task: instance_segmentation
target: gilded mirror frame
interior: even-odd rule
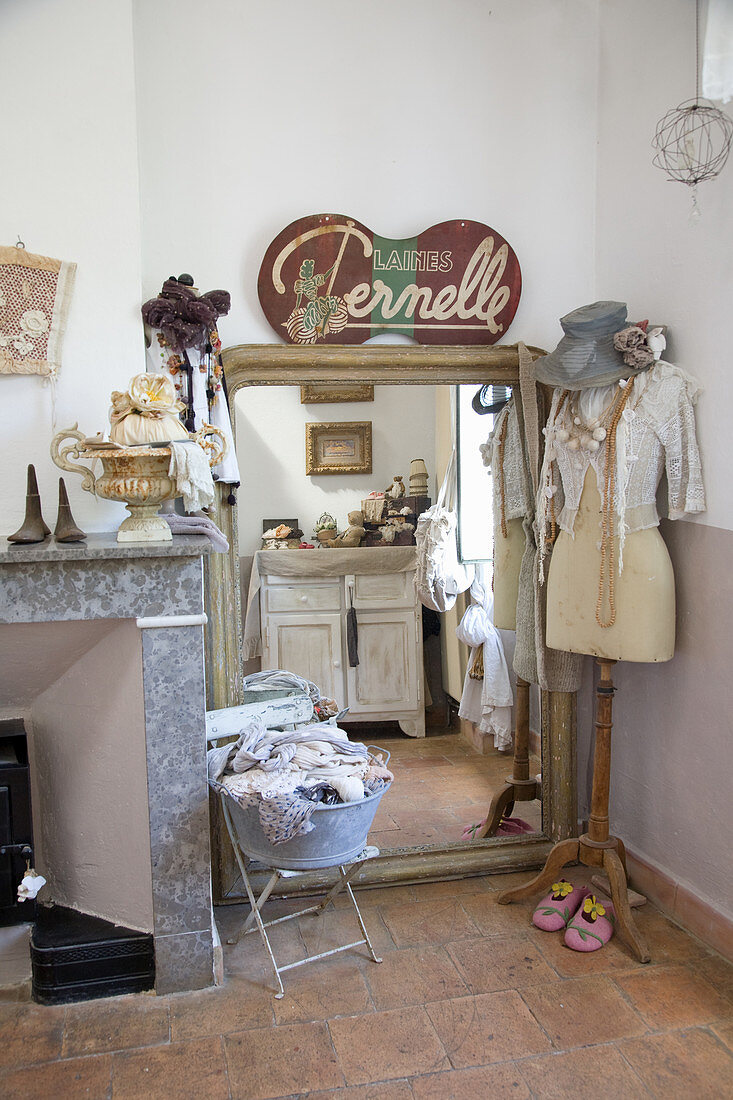
[[[517,345],[481,347],[438,347],[377,344],[370,345],[305,347],[271,344],[234,346],[223,350],[224,369],[232,408],[237,393],[246,386],[278,386],[308,383],[358,383],[378,385],[495,384],[518,386],[519,374]],[[396,850],[365,863],[359,878],[361,884],[385,884],[426,879],[449,879],[485,873],[518,871],[542,866],[553,844],[577,833],[576,744],[576,693],[541,692],[541,713],[543,833],[457,844],[441,849],[430,847]],[[231,668],[228,684],[239,683],[231,666],[231,653],[241,653],[241,614],[217,613],[216,592],[220,593],[222,577],[208,573],[208,606],[215,620],[212,624],[212,635],[227,643],[222,666]],[[230,522],[230,554],[222,566],[238,584],[238,553],[236,522]],[[329,881],[329,870],[302,875],[298,884],[304,893]],[[233,705],[236,701],[225,679],[214,692],[215,706]],[[544,354],[540,348],[528,348],[534,357]],[[241,497],[246,500],[246,466]],[[212,564],[226,555],[211,555]],[[487,791],[487,809],[492,795]]]

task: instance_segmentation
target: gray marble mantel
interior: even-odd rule
[[[157,993],[166,993],[207,987],[213,982],[209,832],[205,748],[205,691],[203,633],[203,558],[211,548],[204,536],[174,536],[172,543],[143,545],[117,544],[115,534],[90,534],[86,543],[61,545],[48,538],[44,543],[17,547],[0,539],[0,623],[36,623],[98,619],[136,619],[141,635],[151,861]]]

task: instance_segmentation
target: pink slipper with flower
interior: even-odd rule
[[[586,886],[575,886],[563,879],[552,884],[551,892],[539,903],[534,912],[532,919],[534,925],[542,930],[553,932],[565,928],[578,909],[591,892]]]
[[[612,903],[606,900],[600,901],[592,894],[585,898],[572,920],[568,923],[564,937],[566,945],[575,951],[588,952],[598,950],[610,940],[614,932],[615,914]]]

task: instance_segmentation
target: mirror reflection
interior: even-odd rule
[[[381,851],[484,843],[492,837],[542,831],[540,798],[514,802],[512,789],[502,795],[509,775],[533,782],[541,771],[538,704],[527,685],[513,674],[516,591],[524,541],[522,525],[491,455],[511,442],[510,391],[501,386],[372,386],[320,385],[242,387],[235,399],[237,452],[243,479],[238,514],[246,677],[268,669],[285,669],[313,683],[351,740],[375,747],[396,777],[380,803],[368,837]],[[461,592],[425,607],[416,596],[416,526],[439,500],[457,519],[456,556],[450,570]],[[517,720],[525,729],[515,752]]]

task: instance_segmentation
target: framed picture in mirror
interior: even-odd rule
[[[333,474],[372,473],[372,426],[371,422],[334,422],[330,423],[306,423],[306,472],[307,476]]]
[[[301,385],[300,389],[301,397],[301,404],[374,401],[374,386],[370,384],[326,384],[310,383]]]

